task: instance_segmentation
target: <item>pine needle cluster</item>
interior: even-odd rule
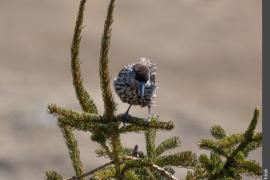
[[[107,11],[103,34],[101,40],[101,46],[99,64],[100,90],[101,89],[104,106],[104,114],[99,113],[94,101],[86,90],[84,86],[80,70],[80,65],[79,54],[84,12],[86,0],[81,0],[80,3],[71,48],[71,68],[75,92],[82,111],[77,111],[52,104],[48,106],[48,112],[57,118],[58,125],[64,137],[74,171],[74,177],[66,178],[54,171],[46,171],[46,179],[51,180],[74,180],[99,179],[178,179],[172,175],[176,171],[172,168],[177,167],[191,169],[187,174],[186,179],[217,179],[225,177],[234,178],[240,178],[241,173],[246,173],[257,176],[261,176],[261,168],[257,162],[248,160],[246,158],[249,152],[261,146],[262,134],[254,131],[257,123],[259,111],[256,108],[253,120],[245,133],[241,134],[226,135],[225,131],[219,126],[214,126],[211,131],[212,135],[218,140],[200,140],[199,146],[203,149],[211,150],[210,158],[204,154],[197,158],[193,152],[189,151],[179,152],[174,154],[164,155],[166,151],[180,147],[180,139],[177,137],[172,137],[164,141],[156,147],[156,138],[157,130],[169,131],[175,127],[173,121],[159,121],[159,117],[152,117],[149,123],[145,125],[144,118],[127,116],[127,125],[122,125],[123,114],[116,114],[117,105],[114,99],[110,85],[109,60],[109,52],[115,0],[110,0]],[[100,158],[102,156],[110,159],[109,162],[92,170],[84,171],[76,138],[73,133],[74,130],[89,132],[91,136],[91,140],[99,144],[99,148],[95,151]],[[146,152],[141,151],[137,145],[133,148],[124,147],[121,142],[121,135],[131,132],[144,132],[145,136]]]
[[[194,169],[194,171],[189,171],[186,177],[187,180],[200,179],[207,179],[211,180],[220,179],[242,179],[243,175],[258,176],[262,176],[262,169],[258,162],[251,160],[246,159],[250,152],[262,146],[262,133],[255,131],[259,116],[259,110],[260,109],[256,108],[252,119],[246,131],[243,133],[227,135],[225,131],[222,127],[216,125],[211,128],[211,134],[216,140],[206,139],[202,139],[199,143],[199,147],[206,150],[210,151],[210,158],[205,154],[199,155],[199,162]]]

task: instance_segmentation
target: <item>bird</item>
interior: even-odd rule
[[[127,110],[124,114],[123,123],[125,124],[129,111],[132,105],[138,105],[142,107],[148,107],[148,115],[144,122],[148,122],[151,115],[151,109],[155,104],[156,92],[157,88],[156,81],[156,72],[157,68],[155,64],[151,63],[149,59],[142,57],[137,63],[129,64],[123,67],[119,72],[113,83],[116,94],[118,95],[122,102],[130,104]]]

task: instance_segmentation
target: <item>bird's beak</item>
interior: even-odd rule
[[[144,82],[140,82],[139,85],[139,96],[143,98],[144,97],[145,83]]]

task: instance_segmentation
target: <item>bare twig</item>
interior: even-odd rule
[[[66,180],[79,180],[84,177],[86,177],[104,168],[108,166],[109,166],[115,162],[113,161],[111,161],[94,169],[85,173],[80,176],[72,176],[74,177],[63,179]]]
[[[113,164],[114,164],[114,161],[111,161],[94,169],[85,173],[81,176],[72,176],[74,177],[63,179],[66,180],[79,180],[84,177],[86,177],[104,168]],[[159,166],[154,164],[150,164],[149,167],[149,168],[158,172],[168,179],[171,180],[178,180],[177,178],[172,175],[163,168]],[[131,156],[125,156],[124,155],[123,160],[138,160],[139,158]]]

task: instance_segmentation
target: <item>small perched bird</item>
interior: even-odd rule
[[[157,88],[155,78],[157,69],[155,64],[152,64],[149,59],[144,58],[140,58],[140,61],[137,63],[127,65],[119,71],[117,78],[114,79],[114,88],[119,97],[124,103],[128,103],[129,107],[124,115],[124,123],[125,123],[129,111],[132,105],[139,105],[142,107],[148,107],[148,114],[147,121],[151,114],[151,107],[155,104],[154,99],[156,96],[156,90]]]

